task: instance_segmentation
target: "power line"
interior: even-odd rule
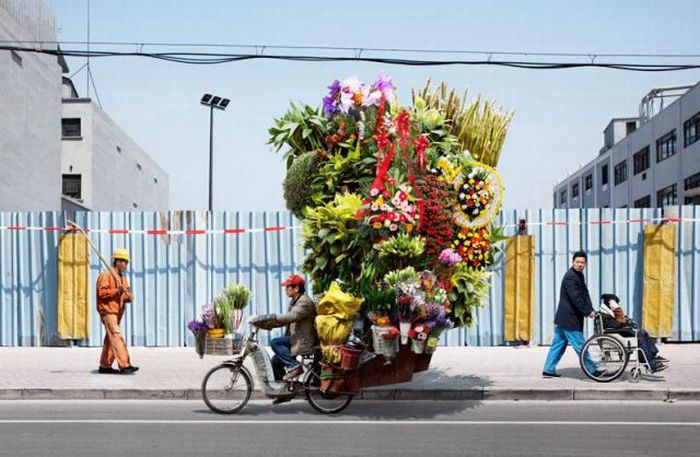
[[[238,54],[195,52],[163,52],[157,53],[110,51],[92,51],[48,49],[12,46],[0,46],[0,50],[6,50],[72,57],[88,57],[92,58],[109,57],[142,57],[184,64],[211,65],[263,59],[272,60],[307,62],[363,62],[410,66],[449,66],[462,65],[466,66],[485,65],[508,67],[514,68],[547,70],[556,69],[585,68],[602,68],[629,71],[654,72],[663,72],[696,69],[700,68],[700,64],[660,64],[595,62],[595,56],[588,62],[509,61],[488,59],[484,60],[440,60],[364,57],[359,53],[352,57],[332,56],[265,54],[261,53],[249,54]]]
[[[268,50],[299,50],[306,51],[310,50],[329,51],[366,52],[411,53],[485,55],[486,56],[521,56],[554,57],[607,58],[700,58],[700,54],[676,53],[614,53],[592,52],[577,53],[557,52],[545,52],[478,50],[433,49],[407,48],[365,47],[357,46],[352,47],[336,46],[273,45],[257,44],[196,43],[170,42],[148,42],[130,41],[126,42],[114,41],[62,41],[0,40],[0,43],[31,44],[38,45],[87,45],[92,44],[106,46],[133,46],[141,48],[147,46],[161,47],[200,48],[227,48],[250,49],[262,54]]]

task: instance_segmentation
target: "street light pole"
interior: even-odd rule
[[[208,209],[210,212],[213,211],[213,111],[214,109],[212,105],[210,108],[210,135],[209,168],[209,202]]]
[[[209,212],[213,211],[213,113],[214,108],[222,110],[225,110],[231,100],[218,96],[213,96],[210,94],[204,94],[200,102],[201,104],[210,107],[209,157],[209,185],[208,208]]]

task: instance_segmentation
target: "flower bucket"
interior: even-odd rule
[[[207,335],[211,338],[223,338],[225,334],[225,329],[221,328],[214,328],[216,329],[211,329],[207,331]]]
[[[409,322],[400,322],[399,325],[400,334],[401,340],[401,344],[404,345],[408,344],[408,334],[411,327],[411,323]]]
[[[382,335],[390,332],[389,327],[384,327],[372,326],[373,342],[375,353],[382,355],[388,359],[393,359],[398,351],[398,338],[391,340],[385,339]]]
[[[195,349],[200,358],[204,358],[203,357],[205,353],[205,344],[206,338],[204,333],[202,332],[201,332],[195,335]]]
[[[429,337],[425,345],[424,352],[426,354],[430,354],[434,353],[436,349],[439,342],[439,341],[438,337]]]
[[[418,354],[423,354],[425,349],[426,343],[424,340],[411,339],[411,348],[413,353]]]
[[[356,370],[358,367],[362,350],[355,349],[347,346],[340,346],[340,370],[352,371]]]

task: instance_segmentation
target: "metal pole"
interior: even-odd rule
[[[210,140],[209,163],[209,212],[213,211],[213,109],[215,109],[211,105],[210,110]]]

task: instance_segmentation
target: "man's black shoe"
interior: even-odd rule
[[[129,366],[125,368],[121,370],[120,369],[120,374],[124,375],[131,374],[135,373],[139,368],[135,366]]]
[[[106,368],[100,367],[99,366],[98,373],[101,374],[118,374],[121,372],[120,371],[111,367]]]
[[[275,398],[272,402],[272,405],[278,405],[287,402],[291,401],[294,398],[290,396],[285,396],[283,397],[279,397]]]
[[[556,378],[561,377],[561,375],[557,373],[550,373],[543,371],[542,374],[543,377],[548,378]]]

